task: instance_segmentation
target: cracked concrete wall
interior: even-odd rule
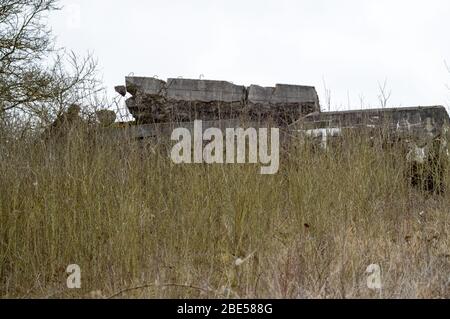
[[[410,107],[377,109],[370,109],[349,111],[314,113],[307,116],[299,123],[306,127],[313,128],[351,128],[364,127],[371,128],[387,126],[390,130],[401,132],[417,132],[422,134],[427,133],[431,136],[439,134],[444,127],[450,123],[450,118],[444,106],[430,106],[428,107]]]
[[[240,102],[245,99],[246,89],[244,86],[235,85],[229,82],[222,81],[200,80],[178,79],[168,79],[167,86],[167,98],[170,99],[180,101],[195,101],[208,103],[209,102],[219,101],[227,103]]]
[[[248,90],[247,105],[247,112],[253,120],[260,120],[275,116],[278,121],[284,124],[289,124],[306,115],[315,112],[320,112],[320,108],[318,96],[314,87],[293,85],[277,84],[276,87],[263,87],[255,85],[250,86]]]
[[[254,85],[247,87],[223,81],[181,79],[169,79],[165,82],[156,78],[142,77],[126,77],[126,86],[116,86],[116,91],[125,97],[127,92],[133,96],[127,100],[126,104],[131,113],[139,123],[185,122],[197,119],[208,120],[246,118],[253,121],[263,121],[269,118],[281,124],[288,124],[310,113],[320,111],[319,99],[315,88],[310,86],[285,85],[279,84],[274,87],[262,87]]]
[[[314,87],[307,86],[291,85],[281,84],[277,84],[276,87],[264,87],[253,85],[249,87],[249,91],[248,98],[250,102],[257,103],[266,103],[268,102],[272,104],[283,103],[298,103],[299,101],[304,102],[310,102],[315,103],[318,99],[317,94]]]
[[[297,122],[289,126],[289,130],[303,134],[303,132],[323,140],[329,138],[342,137],[344,131],[353,131],[358,132],[365,131],[370,134],[378,134],[381,129],[386,130],[385,137],[404,141],[412,147],[418,146],[422,147],[445,135],[446,139],[450,123],[450,118],[444,106],[431,106],[429,107],[391,108],[385,109],[372,109],[349,111],[316,113],[308,115]]]

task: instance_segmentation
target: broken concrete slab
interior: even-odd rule
[[[320,128],[336,127],[349,128],[365,127],[369,128],[386,126],[392,130],[404,132],[418,131],[432,134],[436,134],[446,125],[450,124],[450,118],[444,106],[431,106],[429,107],[405,107],[399,108],[369,109],[348,111],[328,112],[309,114],[298,123],[309,127]]]
[[[271,100],[274,93],[275,89],[274,87],[264,87],[256,85],[251,85],[248,89],[248,101],[251,103],[256,103],[254,104],[262,103],[260,104],[270,103]]]
[[[273,95],[270,103],[315,103],[319,104],[319,101],[317,93],[314,87],[307,86],[291,85],[281,84],[277,84]]]
[[[450,126],[450,118],[444,106],[431,106],[429,107],[389,108],[383,109],[371,109],[347,111],[329,112],[311,114],[289,126],[289,130],[300,133],[300,135],[311,135],[322,140],[322,146],[329,139],[341,138],[347,133],[354,132],[358,135],[364,133],[372,137],[381,135],[388,141],[393,143],[397,141],[403,141],[410,147],[422,147],[447,134]],[[334,131],[338,132],[338,134],[329,134]]]
[[[320,106],[318,96],[315,87],[294,85],[278,84],[274,87],[262,87],[257,85],[253,85],[249,87],[248,91],[247,108],[251,118],[255,120],[259,119],[270,118],[283,125],[289,124],[306,115],[311,113],[320,111]]]
[[[167,86],[167,98],[179,101],[184,101],[213,102],[218,101],[227,103],[244,101],[246,96],[246,87],[235,85],[229,82],[223,81],[203,80],[181,79],[168,79]]]
[[[242,85],[236,85],[231,82],[223,81],[168,78],[167,83],[156,78],[136,77],[128,76],[126,80],[126,91],[133,96],[126,101],[127,107],[138,122],[143,124],[148,123],[175,122],[193,121],[197,119],[209,120],[243,118],[260,121],[270,119],[284,124],[291,123],[300,117],[315,111],[320,111],[319,100],[314,87],[278,84],[276,87],[266,88],[254,85],[248,88]],[[122,87],[117,87],[116,91],[123,96]]]
[[[155,95],[165,95],[166,82],[155,78],[149,77],[141,77],[129,76],[125,78],[127,91],[134,96],[138,93],[142,94]]]
[[[256,85],[251,85],[248,90],[248,102],[258,104],[258,103],[265,104],[287,104],[296,103],[300,104],[305,103],[315,103],[319,108],[319,101],[317,93],[314,87],[308,86],[293,85],[281,84],[277,84],[276,87],[263,87]]]

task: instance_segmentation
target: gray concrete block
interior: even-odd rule
[[[246,91],[245,87],[232,84],[232,83],[224,81],[201,80],[183,79],[168,79],[167,86],[167,98],[179,101],[182,101],[212,102],[217,101],[228,103],[242,101],[245,99]]]
[[[126,101],[127,107],[138,122],[145,123],[180,121],[192,121],[196,119],[212,120],[217,119],[239,118],[243,117],[260,121],[266,118],[270,118],[281,123],[290,123],[311,112],[320,111],[319,100],[314,87],[279,84],[275,87],[265,87],[254,85],[248,88],[225,81],[171,78],[166,82],[155,78],[139,77],[126,77],[126,91],[132,95],[132,99]],[[117,87],[116,90],[123,95],[123,87]]]
[[[271,100],[272,103],[315,103],[319,105],[318,95],[314,87],[307,86],[291,85],[281,84],[277,84],[275,88],[274,93]]]
[[[263,87],[256,85],[251,85],[248,90],[248,102],[256,104],[304,104],[308,103],[316,105],[319,110],[319,101],[317,93],[314,87],[282,84],[277,84],[276,87]]]
[[[430,107],[410,107],[398,108],[376,109],[369,109],[348,111],[328,112],[307,115],[299,124],[303,125],[308,128],[336,128],[340,127],[351,128],[388,128],[393,132],[397,133],[402,132],[417,133],[420,137],[435,136],[441,132],[444,126],[450,124],[450,118],[446,110],[443,106],[432,106]]]
[[[141,94],[155,95],[159,95],[164,96],[165,94],[166,82],[155,78],[147,77],[136,77],[126,77],[126,86],[127,90],[130,94],[135,95],[139,92]]]
[[[271,100],[275,90],[275,88],[271,87],[264,87],[256,85],[251,85],[248,90],[248,101],[251,103],[259,104],[263,104],[270,103]]]

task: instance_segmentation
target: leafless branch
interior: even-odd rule
[[[391,97],[392,91],[388,91],[387,86],[387,80],[386,78],[382,86],[380,83],[381,82],[378,82],[379,92],[378,98],[380,102],[380,104],[382,108],[386,108]]]

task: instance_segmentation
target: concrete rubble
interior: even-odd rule
[[[125,101],[129,110],[139,124],[182,122],[190,122],[196,119],[211,120],[244,118],[253,121],[265,121],[270,119],[279,124],[289,124],[310,113],[320,111],[320,106],[318,96],[314,87],[306,86],[278,84],[274,87],[263,87],[255,85],[247,87],[224,81],[181,79],[168,78],[167,82],[152,77],[136,77],[126,77],[126,86],[116,86],[116,91],[124,97],[128,92],[132,96]]]
[[[450,119],[446,109],[442,106],[399,108],[372,109],[332,112],[321,112],[318,95],[314,87],[308,86],[278,84],[274,87],[265,87],[254,85],[248,87],[225,81],[178,79],[170,78],[166,81],[151,77],[139,77],[131,76],[125,78],[125,86],[117,86],[116,91],[123,96],[132,95],[126,101],[126,105],[138,124],[130,127],[133,136],[143,138],[167,134],[175,127],[191,128],[194,120],[200,120],[222,128],[223,124],[238,126],[250,124],[254,127],[261,127],[271,124],[279,127],[289,134],[298,133],[316,138],[324,145],[328,139],[341,136],[344,130],[388,128],[389,134],[418,145],[425,145],[448,130]]]

